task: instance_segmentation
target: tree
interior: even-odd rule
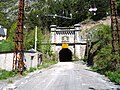
[[[117,10],[119,17],[120,15],[120,1],[118,0],[117,1]]]
[[[11,41],[15,41],[12,39],[14,39],[16,28],[17,30],[17,23],[13,23],[9,31],[8,32],[8,39],[6,40]]]
[[[88,65],[93,65],[96,61],[97,60],[98,62],[98,59],[94,59],[94,56],[95,58],[98,54],[99,56],[99,51],[101,51],[101,49],[110,45],[111,45],[111,41],[112,39],[111,34],[110,27],[105,25],[99,25],[95,27],[90,30],[90,31],[92,34],[91,39],[91,43],[89,51],[88,60]],[[108,50],[110,51],[112,50]],[[110,53],[112,52],[108,52]]]
[[[72,8],[73,20],[74,24],[77,23],[78,23],[88,18],[88,14],[89,6],[88,2],[87,2],[84,0],[75,0],[73,3]]]
[[[92,5],[92,6],[97,8],[96,15],[93,15],[93,13],[91,18],[94,20],[99,20],[106,16],[107,14],[105,13],[110,12],[110,1],[108,0],[90,0],[90,5]]]
[[[1,0],[0,3],[0,25],[1,25],[8,29],[10,28],[13,22],[13,19],[15,19],[16,16],[15,11],[16,13],[16,9],[12,9],[17,6],[14,5],[17,3],[17,0],[8,0],[6,3],[6,0]],[[14,18],[11,17],[13,16]]]

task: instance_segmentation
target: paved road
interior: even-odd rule
[[[11,85],[12,86],[14,87],[15,85],[16,90],[120,90],[120,86],[117,86],[110,82],[109,81],[108,79],[103,76],[98,74],[98,73],[90,71],[90,69],[84,65],[83,65],[79,62],[59,62],[59,63],[47,69],[40,71],[38,71],[33,74],[31,74],[21,79],[14,82],[15,83]],[[9,86],[7,87],[10,87],[10,85]]]

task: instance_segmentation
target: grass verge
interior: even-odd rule
[[[42,65],[38,65],[37,68],[30,68],[30,69],[23,72],[23,75],[28,75],[26,74],[36,71],[34,70],[38,70],[49,67],[49,66],[57,63],[57,61],[53,60],[46,60],[45,63],[44,61]],[[9,78],[14,77],[18,75],[19,75],[17,71],[12,71],[0,70],[0,80],[8,79]]]
[[[0,70],[0,80],[7,79],[11,77],[13,77],[17,75],[17,72],[9,71],[4,70]]]
[[[37,68],[35,68],[31,67],[30,69],[25,71],[23,74],[23,75],[27,75],[27,74],[35,71],[38,70],[45,68],[47,68],[52,65],[57,63],[57,61],[55,60],[46,60],[41,64],[43,65],[38,65]]]
[[[107,78],[108,76],[108,79],[116,84],[120,85],[120,73],[116,71],[112,72],[114,71],[111,71],[99,70],[96,68],[95,67],[91,67],[92,70],[106,76]]]

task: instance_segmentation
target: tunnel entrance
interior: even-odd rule
[[[72,61],[72,54],[71,50],[68,49],[68,48],[64,48],[60,50],[59,54],[59,58],[60,62],[63,62]]]

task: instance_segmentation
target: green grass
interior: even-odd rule
[[[37,68],[33,68],[32,66],[29,70],[23,72],[23,75],[27,75],[27,74],[35,71],[38,70],[45,68],[47,68],[52,65],[57,63],[57,61],[53,60],[44,60],[43,64],[42,65],[38,65]]]
[[[50,61],[46,60],[45,63],[44,61],[42,65],[38,65],[38,69],[46,68],[52,65],[57,63],[57,61],[53,60],[48,60]]]
[[[11,77],[13,77],[17,75],[17,73],[12,71],[10,71],[0,70],[0,80],[7,79]]]
[[[107,71],[103,69],[104,70],[97,70],[99,69],[95,67],[91,67],[92,70],[101,74],[104,75],[110,79],[110,81],[115,82],[115,83],[120,85],[120,72],[114,71],[115,72],[111,71]]]
[[[46,60],[45,63],[44,61],[42,65],[38,65],[38,67],[36,68],[31,68],[28,70],[23,72],[23,75],[27,75],[27,74],[35,71],[36,70],[37,70],[49,67],[49,66],[57,63],[55,60]],[[16,71],[12,71],[0,70],[0,80],[8,79],[9,78],[14,77],[18,75],[18,72]],[[10,83],[13,81],[8,81]]]
[[[104,74],[113,82],[115,82],[115,83],[120,85],[120,73],[116,72],[113,72],[109,71]]]
[[[36,68],[32,68],[32,67],[28,70],[29,74],[31,72],[33,72],[38,69]]]

